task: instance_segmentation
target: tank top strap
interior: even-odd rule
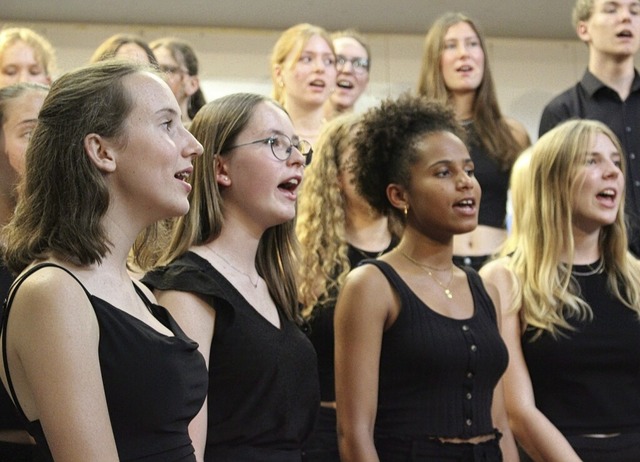
[[[483,310],[490,318],[493,322],[497,323],[497,316],[495,306],[485,287],[481,277],[475,269],[465,266],[459,266],[466,274],[473,297],[476,302],[476,306]]]
[[[406,300],[409,297],[415,297],[415,296],[409,287],[391,265],[383,261],[375,259],[368,259],[362,261],[360,265],[361,266],[365,264],[371,264],[377,267],[383,274],[389,282],[392,287],[397,291],[401,298]]]
[[[0,335],[2,339],[2,359],[9,393],[20,416],[26,424],[30,423],[28,419],[20,405],[13,385],[9,371],[7,352],[7,330],[9,314],[13,300],[17,291],[23,282],[31,275],[42,268],[49,267],[59,268],[67,273],[78,282],[87,296],[90,297],[91,295],[75,275],[65,268],[54,263],[46,262],[34,266],[28,270],[17,279],[14,282],[10,287],[9,294],[4,302],[4,307],[2,317],[0,321]]]

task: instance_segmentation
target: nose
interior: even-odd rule
[[[622,175],[621,167],[615,163],[612,159],[607,159],[604,170],[603,175],[604,176],[602,177],[615,179],[616,178],[620,175]]]
[[[456,185],[458,189],[463,190],[468,190],[473,188],[474,184],[473,178],[463,169],[458,175]]]
[[[288,159],[287,160],[287,164],[292,165],[306,165],[306,157],[301,153],[299,149],[294,146],[292,146],[291,153]],[[311,154],[307,154],[308,156]]]
[[[204,150],[201,144],[188,130],[184,129],[187,138],[183,152],[184,157],[196,157],[202,155]]]

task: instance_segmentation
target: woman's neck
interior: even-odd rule
[[[388,227],[388,221],[387,217],[369,212],[370,213],[362,212],[347,212],[345,229],[347,242],[356,247],[362,250],[376,252],[386,249],[390,245],[392,237]]]
[[[469,91],[467,92],[452,92],[449,99],[450,103],[454,110],[454,112],[458,121],[465,121],[472,120],[474,115],[473,111],[476,95],[475,91]]]
[[[324,110],[322,105],[315,108],[307,108],[288,103],[286,108],[290,116],[297,134],[300,138],[305,139],[313,144],[315,141],[323,125],[326,121],[324,114]]]
[[[424,235],[410,226],[406,226],[400,242],[396,248],[398,251],[411,257],[415,260],[437,268],[445,268],[451,265],[453,256],[453,236],[445,237],[438,239]]]
[[[590,264],[600,258],[600,253],[599,238],[601,230],[586,232],[578,228],[574,227],[573,234],[574,243],[573,256],[573,260],[572,264]],[[562,259],[567,262],[569,256],[565,254]]]

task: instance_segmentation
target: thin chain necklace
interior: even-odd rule
[[[576,271],[574,265],[572,268],[571,273],[576,276],[584,276],[584,277],[602,273],[604,266],[604,259],[600,258],[597,263],[595,267],[593,267],[590,265],[585,265],[590,269],[584,272]]]
[[[445,271],[439,269],[428,266],[417,261],[402,251],[399,251],[404,257],[427,273],[444,291],[447,298],[452,299],[453,295],[449,287],[453,280],[453,263],[449,269],[450,273],[450,277],[449,282],[445,285],[438,279],[433,275],[431,270],[438,271]]]
[[[216,255],[226,263],[230,268],[234,270],[238,273],[246,277],[254,288],[257,288],[260,278],[260,276],[257,278],[255,283],[254,283],[249,274],[239,269],[235,266],[226,258],[222,255],[213,249],[209,247],[207,247],[210,251]]]

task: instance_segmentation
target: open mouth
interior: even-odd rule
[[[353,83],[347,80],[338,80],[336,83],[336,85],[340,88],[346,89],[350,89],[354,88],[354,87]]]
[[[454,204],[455,207],[468,210],[472,210],[475,209],[476,202],[472,199],[464,199]]]
[[[615,190],[611,189],[605,189],[597,194],[597,196],[600,201],[604,201],[608,203],[614,203],[617,196],[617,194]]]
[[[632,38],[633,36],[632,32],[628,30],[624,30],[615,35],[621,38]]]
[[[324,88],[326,85],[324,81],[320,80],[315,80],[311,82],[310,81],[310,85],[315,87]]]
[[[285,182],[278,185],[278,188],[289,192],[294,192],[300,184],[300,180],[296,178],[292,178]]]
[[[188,172],[179,172],[175,174],[174,177],[185,182],[188,182],[190,175]]]
[[[468,65],[464,65],[458,68],[459,73],[460,72],[471,72],[473,69],[473,67]]]

